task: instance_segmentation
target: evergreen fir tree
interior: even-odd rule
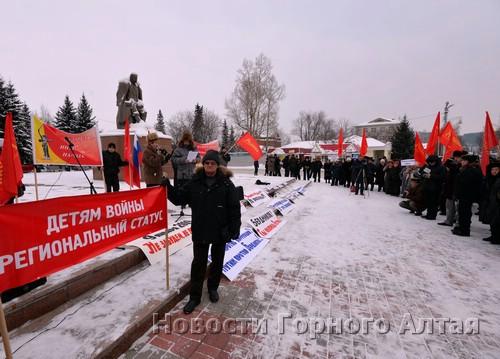
[[[222,134],[222,146],[223,146],[227,147],[229,142],[229,132],[226,120],[223,121]]]
[[[7,112],[11,112],[13,117],[13,127],[22,163],[32,163],[31,119],[30,111],[27,105],[21,101],[15,89],[14,85],[10,82],[6,85],[0,77],[0,109],[1,129],[0,136],[4,137],[5,118]]]
[[[231,146],[236,142],[234,127],[232,125],[230,128],[230,131],[228,139],[228,145]]]
[[[70,100],[68,95],[65,95],[64,105],[59,108],[56,114],[55,119],[55,127],[63,131],[70,133],[76,133],[75,129],[75,125],[77,120],[77,114],[73,104]]]
[[[409,159],[413,158],[414,152],[414,148],[415,134],[408,121],[406,115],[404,115],[403,119],[393,135],[391,139],[392,147],[392,157],[400,159]]]
[[[0,77],[0,138],[4,138],[5,117],[7,110],[6,112],[5,106],[6,108],[5,102],[6,104],[6,90],[5,83],[2,77]]]
[[[155,130],[156,130],[164,134],[166,134],[164,117],[162,113],[161,109],[160,109],[157,115],[157,117],[155,125]]]
[[[198,142],[204,142],[203,133],[203,107],[198,104],[196,104],[194,114],[194,119],[192,127],[192,131],[193,139]]]
[[[73,127],[73,132],[78,133],[83,132],[95,126],[96,125],[95,116],[93,116],[93,111],[86,98],[83,93],[78,105],[76,119],[75,124]]]
[[[22,163],[25,164],[31,164],[33,161],[33,155],[31,128],[31,115],[30,110],[26,103],[22,103],[20,111],[13,121],[13,125],[16,138],[16,140]]]

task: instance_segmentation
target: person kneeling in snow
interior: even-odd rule
[[[410,210],[411,213],[415,213],[415,215],[420,216],[425,208],[425,200],[423,191],[423,187],[420,182],[418,171],[416,171],[411,175],[409,187],[406,196],[407,200],[400,202],[399,205],[401,207]]]
[[[183,310],[186,314],[191,313],[201,301],[204,277],[206,272],[209,247],[211,244],[211,255],[212,261],[207,283],[210,302],[216,302],[220,299],[217,291],[221,278],[224,260],[225,244],[239,237],[241,221],[240,194],[230,179],[232,172],[224,167],[220,166],[220,156],[217,151],[209,150],[202,159],[202,167],[197,167],[191,180],[180,187],[173,187],[167,178],[161,183],[168,187],[168,198],[174,205],[189,205],[192,210],[192,222],[193,260],[191,267],[191,281],[190,298]]]

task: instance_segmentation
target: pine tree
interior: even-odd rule
[[[73,104],[70,100],[68,95],[66,95],[63,106],[59,108],[56,114],[55,119],[55,127],[63,131],[70,133],[76,133],[75,129],[75,125],[77,120],[77,114]]]
[[[203,137],[203,107],[198,104],[196,104],[194,114],[194,119],[193,123],[192,130],[193,139],[196,141],[201,142],[203,143],[205,139]]]
[[[166,134],[164,117],[162,113],[161,108],[158,113],[155,126],[155,130],[156,130],[164,134]]]
[[[414,148],[415,134],[408,121],[406,115],[404,115],[403,119],[393,135],[391,139],[392,147],[392,157],[400,159],[409,159],[413,158],[414,152]]]
[[[224,119],[223,123],[222,132],[222,146],[223,146],[227,147],[229,143],[229,132],[226,119],[225,121]]]
[[[80,133],[85,131],[95,126],[96,125],[95,116],[93,116],[93,111],[86,98],[83,93],[78,105],[75,124],[73,128],[73,133]]]

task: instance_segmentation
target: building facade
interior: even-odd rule
[[[385,143],[390,142],[393,135],[400,123],[400,121],[398,120],[382,118],[377,118],[373,120],[353,126],[355,135],[362,136],[362,131],[364,127],[367,137],[371,137]]]

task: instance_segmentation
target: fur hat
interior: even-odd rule
[[[491,161],[489,165],[490,169],[495,168],[500,168],[500,162],[498,161]]]
[[[149,142],[153,142],[158,140],[159,138],[156,132],[151,132],[149,133],[148,133],[147,137],[147,141]]]
[[[210,160],[214,161],[218,164],[216,165],[220,165],[220,157],[219,152],[218,152],[214,150],[208,150],[204,156],[203,155],[202,163],[205,163],[205,161]]]

